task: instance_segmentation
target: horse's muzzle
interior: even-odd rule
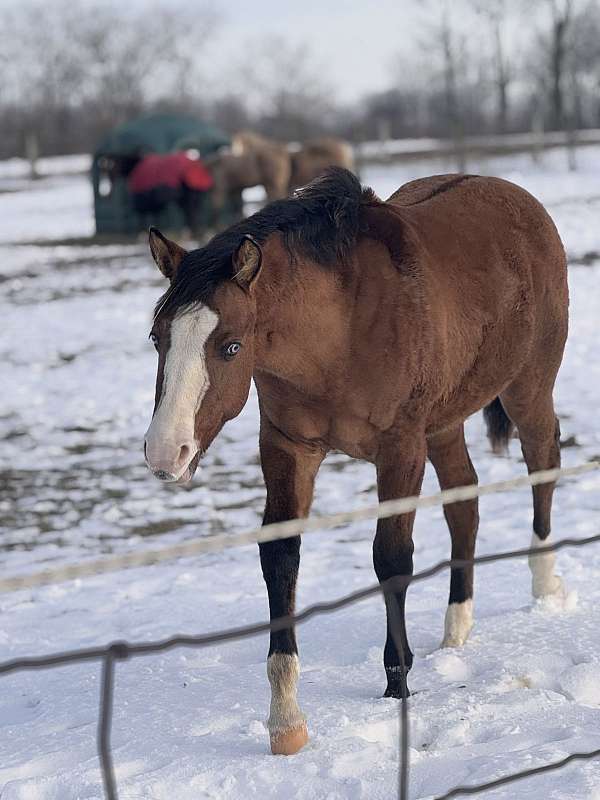
[[[159,469],[157,470],[153,470],[153,475],[159,480],[165,482],[175,482],[178,478],[174,475],[164,470]]]

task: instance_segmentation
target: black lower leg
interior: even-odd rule
[[[407,431],[405,436],[399,436],[397,440],[382,446],[377,467],[379,501],[419,494],[425,466],[426,442],[424,436]],[[413,570],[413,549],[412,532],[415,516],[414,512],[378,520],[373,550],[373,562],[378,579],[382,584],[391,579],[403,577],[409,579]],[[408,642],[405,624],[405,608],[406,588],[401,588],[386,598],[387,626],[387,636],[384,651],[384,664],[387,680],[385,696],[401,698],[408,695],[407,674],[413,664],[413,655]]]
[[[286,616],[294,612],[295,602],[295,591],[300,559],[300,536],[287,539],[259,544],[262,571],[267,587],[271,620]],[[291,654],[297,654],[297,647],[294,629],[291,627],[284,630],[272,632],[270,638],[269,656],[276,652]]]
[[[436,471],[441,489],[446,490],[459,486],[476,484],[479,480],[468,453],[464,437],[464,427],[461,425],[452,430],[447,431],[430,438],[428,444],[428,452],[429,458]],[[474,556],[479,519],[477,499],[444,505],[444,514],[451,536],[452,544],[451,557],[457,560],[471,560]],[[473,597],[473,566],[457,567],[451,570],[449,604],[462,603]]]
[[[452,559],[468,561],[474,559],[477,532],[479,519],[478,512],[478,500],[473,500],[454,504],[444,509],[446,519],[451,535],[452,546],[451,551]],[[449,603],[462,603],[473,597],[473,565],[451,569]]]
[[[560,445],[560,425],[558,419],[554,417],[554,432],[553,436],[547,434],[545,437],[538,434],[537,438],[531,437],[528,430],[521,434],[522,449],[529,473],[541,470],[560,467],[561,460]],[[551,530],[551,516],[552,500],[556,482],[549,482],[532,487],[534,513],[533,518],[533,529],[538,538],[543,541],[547,539]],[[546,428],[551,428],[549,423]]]
[[[404,695],[408,696],[407,675],[413,664],[413,655],[408,642],[405,624],[405,609],[406,589],[393,593],[386,597],[387,633],[384,651],[384,664],[387,680],[387,687],[384,696],[400,698]],[[412,574],[413,562],[412,558],[413,550],[412,540],[404,541],[397,536],[397,528],[390,529],[390,520],[380,520],[373,550],[374,567],[378,578],[381,583],[400,576],[408,576]]]
[[[383,696],[397,698],[408,697],[410,694],[407,683],[407,676],[413,662],[413,655],[407,639],[405,623],[405,603],[406,591],[386,597],[387,627],[387,636],[384,651],[384,664],[387,681],[387,686]]]

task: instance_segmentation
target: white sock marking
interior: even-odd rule
[[[554,574],[555,560],[555,553],[553,552],[538,554],[530,554],[528,558],[530,568],[532,576],[532,593],[535,598],[564,593],[563,583],[560,577]],[[541,548],[550,544],[550,536],[543,541],[533,532],[530,547],[533,549]]]
[[[452,603],[448,605],[445,618],[445,630],[444,637],[441,647],[458,647],[463,645],[466,641],[473,625],[473,602],[471,598],[461,603]]]
[[[298,655],[275,653],[268,658],[267,665],[267,673],[271,687],[271,697],[270,714],[267,723],[271,736],[304,725],[305,719],[297,703],[297,686],[300,670]]]

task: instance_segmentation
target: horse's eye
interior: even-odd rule
[[[241,349],[241,343],[236,341],[231,343],[225,348],[224,352],[224,356],[226,360],[230,360],[234,358]]]
[[[149,338],[150,338],[154,346],[158,353],[159,345],[159,341],[157,336],[153,333],[151,333]]]

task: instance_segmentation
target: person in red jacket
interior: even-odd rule
[[[186,152],[176,152],[171,154],[151,154],[144,157],[138,162],[128,177],[128,188],[133,198],[134,206],[139,213],[145,216],[160,213],[171,201],[179,204],[183,211],[186,223],[191,232],[197,232],[199,225],[199,213],[205,193],[213,187],[213,178],[199,159],[190,157]]]

